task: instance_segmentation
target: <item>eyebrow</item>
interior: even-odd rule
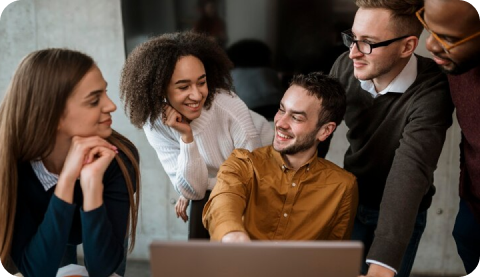
[[[367,36],[363,36],[361,40],[371,39],[374,40],[379,41],[380,39],[378,37],[366,35]],[[356,36],[355,32],[351,31],[351,32],[358,40],[357,34]]]
[[[102,93],[104,90],[103,90],[99,89],[101,90],[96,90],[89,93],[86,98],[91,98],[89,97],[95,96]]]
[[[86,100],[87,98],[87,100],[100,94],[104,92],[108,86],[108,84],[109,83],[105,82],[105,89],[99,89],[92,91],[89,93],[88,94],[85,98]]]
[[[179,84],[186,83],[190,83],[190,80],[186,80],[187,79],[183,80],[179,80],[173,84],[176,84],[174,85]],[[197,80],[197,81],[202,79],[206,77],[206,74],[204,74],[200,76]]]
[[[292,114],[301,115],[305,117],[306,118],[308,118],[306,112],[302,111],[290,110],[289,112]],[[283,103],[280,103],[280,107],[283,109],[285,109]]]

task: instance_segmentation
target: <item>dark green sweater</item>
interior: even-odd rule
[[[345,155],[344,164],[345,169],[353,173],[357,178],[359,190],[359,202],[363,205],[380,211],[375,237],[367,258],[381,262],[398,269],[412,233],[417,213],[428,208],[435,190],[433,183],[433,174],[444,143],[446,132],[452,122],[453,105],[450,97],[447,79],[432,60],[417,55],[417,79],[404,93],[388,93],[375,98],[361,88],[360,83],[354,76],[352,62],[346,52],[339,57],[332,68],[331,74],[339,79],[347,93],[347,108],[344,120],[349,129],[347,136],[350,145]]]

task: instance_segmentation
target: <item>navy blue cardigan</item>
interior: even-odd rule
[[[29,162],[18,163],[18,182],[17,205],[11,255],[12,259],[19,270],[24,276],[55,276],[60,266],[68,244],[73,245],[83,244],[85,263],[90,276],[109,276],[114,272],[122,261],[124,256],[124,243],[126,236],[130,203],[125,180],[117,161],[114,159],[106,170],[103,179],[104,188],[103,197],[104,203],[97,209],[87,212],[82,210],[83,197],[79,180],[75,184],[73,204],[69,204],[60,199],[53,194],[55,186],[46,191],[35,174]],[[132,166],[124,154],[119,152],[129,169],[133,184],[135,185],[135,179]],[[135,149],[134,154],[138,157]]]

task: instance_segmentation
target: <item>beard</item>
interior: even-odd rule
[[[462,63],[457,63],[453,61],[452,62],[454,66],[450,69],[447,69],[442,66],[439,66],[442,72],[447,74],[456,75],[460,75],[468,71],[474,67],[479,65],[479,63],[472,59],[473,60],[467,60],[466,62]]]
[[[299,153],[307,150],[314,146],[316,141],[317,140],[316,135],[319,129],[317,129],[313,131],[300,137],[298,137],[297,141],[292,145],[288,146],[283,149],[276,149],[273,142],[274,149],[278,152],[283,155],[291,155]]]
[[[475,67],[479,66],[480,64],[480,52],[479,52],[462,62],[458,62],[453,60],[450,58],[447,59],[453,64],[453,67],[448,69],[440,65],[439,66],[442,72],[453,75],[459,75],[465,73]]]

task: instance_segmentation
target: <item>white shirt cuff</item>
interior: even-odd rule
[[[367,258],[366,263],[370,265],[370,264],[374,264],[379,265],[388,269],[394,272],[396,276],[397,272],[394,268],[393,268],[383,263],[379,262],[375,260],[368,259]]]

